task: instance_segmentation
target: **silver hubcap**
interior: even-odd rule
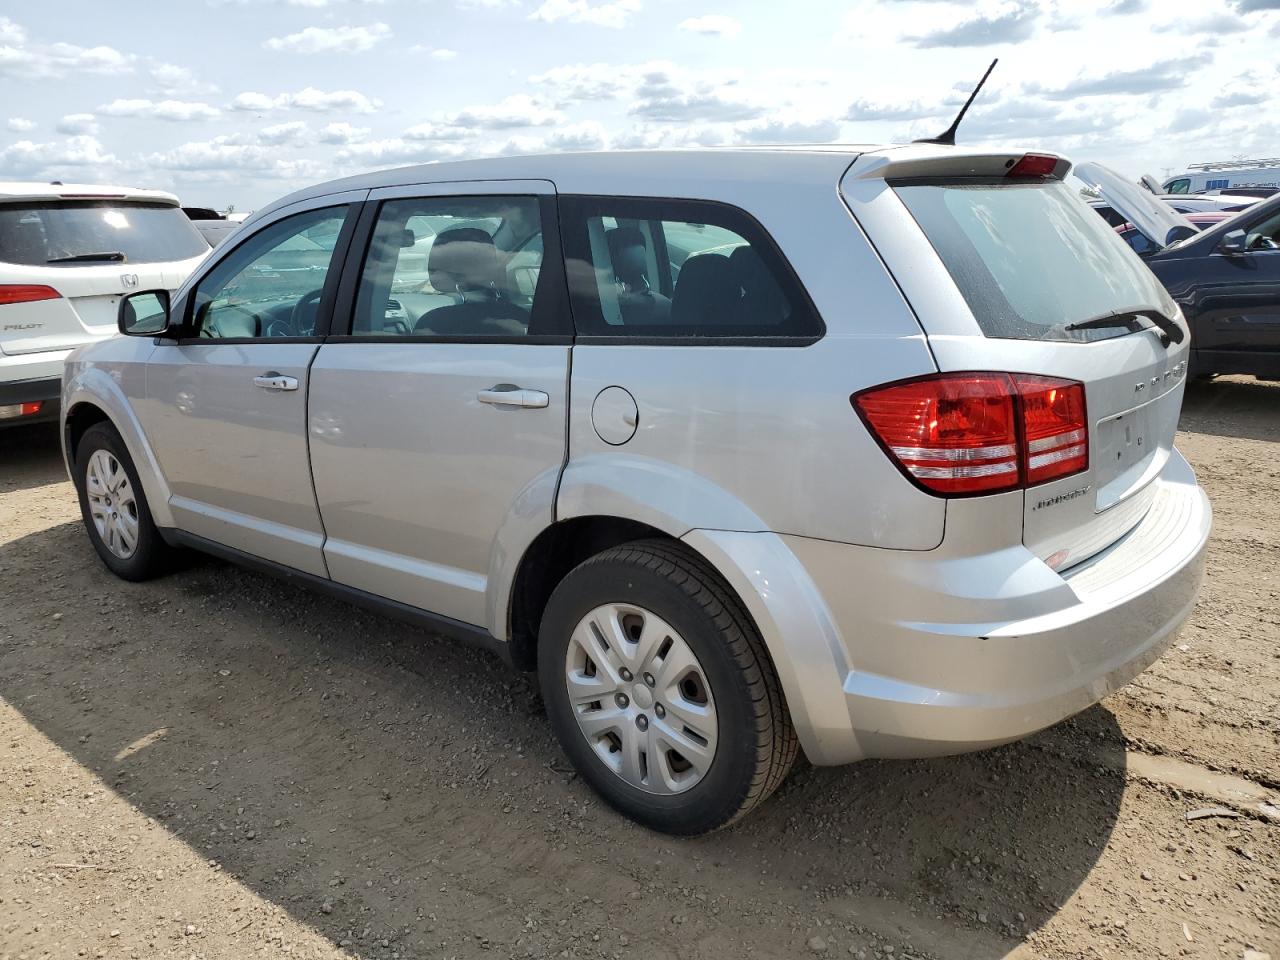
[[[655,794],[678,794],[696,785],[710,769],[715,756],[718,726],[714,701],[704,670],[690,647],[670,625],[651,612],[629,604],[605,604],[589,612],[574,629],[566,655],[565,676],[570,703],[579,726],[592,749],[615,774],[634,787]]]
[[[139,532],[138,510],[134,492],[123,466],[115,456],[105,449],[98,449],[90,456],[86,471],[86,487],[91,518],[99,537],[113,555],[121,559],[129,559],[136,551]]]

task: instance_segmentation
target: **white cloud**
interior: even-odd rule
[[[529,17],[549,23],[563,20],[573,23],[584,23],[613,28],[623,28],[632,15],[641,9],[641,0],[606,0],[600,3],[589,0],[545,0]]]
[[[313,159],[284,157],[280,151],[271,147],[245,143],[233,136],[220,136],[207,141],[194,141],[185,143],[171,149],[146,155],[142,160],[150,166],[169,170],[221,175],[228,178],[235,174],[251,173],[264,177],[278,179],[319,179],[325,175],[325,169]]]
[[[150,68],[149,73],[153,82],[164,93],[210,93],[218,91],[216,85],[201,82],[190,69],[169,63],[158,63]]]
[[[0,74],[26,79],[36,79],[66,76],[73,73],[112,74],[127,72],[133,69],[134,57],[107,46],[84,47],[65,42],[45,43],[33,42],[25,29],[10,18],[0,16]]]
[[[531,83],[548,85],[556,90],[558,96],[565,100],[601,100],[614,98],[629,86],[630,80],[625,69],[613,64],[595,63],[560,66],[529,78]]]
[[[257,92],[244,92],[235,97],[229,105],[229,110],[241,112],[267,112],[291,108],[317,112],[340,111],[369,114],[376,112],[381,105],[380,101],[353,90],[343,90],[328,92],[308,87],[296,93],[283,93],[273,97]]]
[[[472,131],[447,123],[426,122],[412,126],[403,132],[403,139],[415,141],[428,141],[445,142],[462,140],[471,136]]]
[[[206,103],[174,100],[153,101],[149,99],[118,99],[98,108],[98,113],[121,117],[146,117],[168,121],[181,122],[210,119],[220,115],[219,109]]]
[[[296,142],[302,138],[308,130],[308,124],[303,121],[291,121],[265,127],[259,132],[258,138],[261,143],[276,145],[292,142]]]
[[[500,145],[482,152],[499,155],[511,155],[590,151],[603,149],[607,142],[603,127],[597,121],[562,126],[546,136],[534,136],[522,135],[513,137]]]
[[[809,122],[775,119],[765,121],[740,125],[734,129],[732,139],[740,142],[756,144],[811,143],[827,143],[837,140],[840,134],[840,125],[832,120],[820,120]]]
[[[75,135],[96,134],[98,130],[98,124],[94,115],[90,113],[78,113],[63,116],[55,126],[56,132],[68,135]]]
[[[13,117],[8,119],[7,124],[7,129],[14,132],[29,132],[35,128],[36,124],[32,121],[28,119],[20,117]]]
[[[742,31],[741,23],[731,16],[710,14],[686,19],[678,25],[680,30],[707,35],[728,36],[735,36]]]
[[[318,140],[323,143],[344,145],[353,143],[361,140],[369,134],[370,129],[366,127],[356,127],[345,121],[330,122],[319,132]]]
[[[458,159],[470,155],[466,148],[459,145],[416,140],[412,141],[397,137],[364,142],[350,145],[338,151],[335,158],[338,162],[354,169],[412,163],[423,163],[449,159]]]
[[[368,51],[379,43],[391,38],[392,32],[387,24],[379,22],[368,26],[308,27],[299,32],[282,37],[268,38],[263,45],[266,49],[306,54],[333,53],[356,53]]]
[[[107,167],[116,164],[116,157],[105,152],[101,143],[91,135],[70,136],[61,142],[36,143],[28,140],[19,141],[0,151],[0,166],[19,175],[53,175],[65,167]]]
[[[516,94],[507,97],[497,104],[468,107],[449,116],[448,121],[451,125],[479,129],[506,129],[531,126],[544,126],[563,121],[563,114],[524,94]]]
[[[431,51],[432,58],[443,61],[453,60],[458,56],[457,52],[453,50],[444,48],[441,48]]]

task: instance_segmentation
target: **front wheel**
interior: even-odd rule
[[[75,481],[86,531],[92,544],[105,565],[120,578],[133,581],[150,579],[170,569],[174,552],[162,539],[152,519],[143,490],[125,444],[117,431],[107,423],[96,423],[86,430],[75,451]]]
[[[797,753],[797,743],[775,671],[763,642],[739,600],[705,561],[682,546],[661,541],[641,541],[607,550],[573,569],[554,591],[542,620],[539,642],[540,683],[551,722],[561,744],[583,777],[617,810],[648,827],[674,834],[693,835],[718,829],[740,818],[771,794],[783,780]]]

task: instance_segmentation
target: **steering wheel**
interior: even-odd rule
[[[1251,245],[1250,249],[1267,250],[1273,250],[1280,249],[1280,242],[1273,238],[1260,234]]]
[[[319,288],[304,294],[294,306],[288,321],[294,332],[292,335],[310,335],[314,332],[316,324],[316,315],[319,302],[323,295],[323,290]]]

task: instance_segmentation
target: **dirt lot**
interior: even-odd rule
[[[1178,645],[1132,685],[1087,712],[1023,743],[960,758],[798,770],[767,806],[738,828],[692,842],[660,838],[616,817],[569,773],[544,721],[535,685],[487,655],[209,559],[154,584],[127,585],[107,575],[85,540],[50,430],[0,432],[0,958],[139,957],[569,957],[722,958],[818,955],[868,957],[1237,957],[1256,949],[1280,960],[1280,824],[1260,804],[1280,801],[1280,386],[1230,379],[1190,387],[1180,442],[1215,502],[1216,524],[1205,592]],[[1187,811],[1220,806],[1239,815],[1186,821]]]

